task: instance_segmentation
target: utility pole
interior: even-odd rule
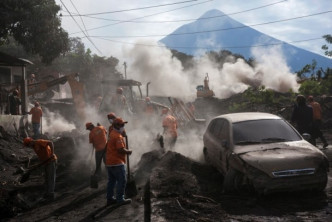
[[[125,73],[125,79],[127,79],[126,71],[127,65],[125,61],[123,64],[124,65]]]

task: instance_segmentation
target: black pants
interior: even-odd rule
[[[313,141],[315,146],[316,144],[316,139],[319,138],[320,138],[323,144],[327,144],[327,142],[320,129],[322,123],[321,120],[314,120],[313,125]]]

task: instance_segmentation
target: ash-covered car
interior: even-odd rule
[[[245,113],[235,113],[218,116],[212,119],[207,128],[203,138],[204,145],[203,152],[206,161],[216,167],[224,176],[224,182],[223,187],[226,192],[237,191],[246,188],[253,189],[259,193],[265,194],[274,192],[310,190],[321,191],[325,189],[327,183],[329,164],[327,157],[317,148],[308,142],[285,120],[275,115],[267,113],[251,112]]]

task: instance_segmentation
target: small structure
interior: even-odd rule
[[[25,133],[25,129],[27,125],[27,115],[4,115],[5,111],[4,108],[8,105],[8,97],[9,93],[16,89],[20,92],[21,102],[22,100],[21,109],[21,113],[23,114],[27,111],[28,105],[27,83],[26,76],[26,71],[25,67],[29,64],[34,64],[28,60],[14,57],[4,53],[0,51],[0,122],[3,130],[7,132],[13,132],[17,135],[22,135]]]
[[[1,111],[0,109],[2,115],[3,111],[2,106],[4,98],[6,102],[6,100],[9,92],[17,87],[19,89],[21,96],[22,103],[21,108],[21,112],[24,113],[28,106],[27,87],[26,72],[25,67],[29,64],[33,64],[31,61],[24,59],[11,56],[0,51],[0,89],[1,97],[0,95]]]

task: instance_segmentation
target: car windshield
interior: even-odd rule
[[[296,141],[301,140],[301,138],[292,127],[289,126],[284,120],[280,119],[263,119],[261,120],[245,121],[241,122],[233,123],[233,139],[234,144],[241,145],[260,143],[268,143],[290,141]]]

